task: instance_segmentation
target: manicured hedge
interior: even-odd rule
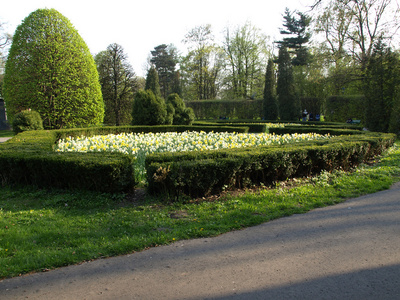
[[[336,168],[348,169],[380,153],[394,143],[395,134],[365,133],[358,131],[341,130],[342,136],[335,136],[328,140],[314,141],[277,146],[209,151],[151,154],[146,159],[149,192],[157,194],[164,193],[172,197],[178,197],[183,194],[196,197],[220,192],[226,188],[243,187],[261,183],[268,184],[275,181],[297,176],[305,176]],[[7,142],[0,144],[0,184],[33,184],[38,186],[77,189],[88,189],[109,192],[132,191],[135,185],[133,166],[135,159],[131,156],[118,153],[56,153],[53,149],[58,139],[69,136],[87,136],[101,134],[128,132],[140,132],[181,131],[191,130],[248,132],[249,127],[177,126],[128,126],[124,127],[107,127],[76,129],[30,131],[21,133]],[[334,129],[336,134],[340,133],[339,129]]]
[[[122,127],[98,127],[75,129],[28,131],[19,134],[5,143],[0,144],[0,184],[32,184],[43,187],[51,187],[96,190],[106,192],[132,191],[135,185],[133,166],[135,158],[119,153],[57,153],[52,150],[59,138],[111,134],[126,132],[167,132],[176,131],[180,132],[189,130],[194,131],[222,131],[247,132],[249,127],[199,126],[124,126]]]
[[[324,170],[331,170],[339,168],[347,170],[377,155],[394,143],[395,135],[389,134],[369,134],[333,137],[329,140],[306,142],[281,146],[270,146],[266,147],[183,153],[166,153],[149,155],[146,159],[148,190],[154,194],[168,194],[172,199],[185,195],[192,197],[199,197],[221,192],[225,189],[248,187],[252,185],[269,184],[275,181],[295,177],[312,175]]]

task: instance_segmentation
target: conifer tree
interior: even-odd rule
[[[399,79],[399,57],[379,39],[375,45],[374,49],[367,65],[364,86],[364,92],[366,99],[366,126],[370,131],[388,132],[391,123],[394,131],[395,125],[398,121],[395,121],[400,117],[392,111],[398,111],[398,108],[393,105],[398,103],[397,99],[398,95]]]
[[[153,65],[149,70],[146,79],[145,90],[151,90],[156,97],[161,97],[161,92],[159,83],[159,79],[158,74]]]
[[[289,54],[286,47],[282,47],[279,49],[278,66],[277,91],[278,99],[278,105],[280,117],[281,120],[286,120],[290,121],[298,119],[300,112],[300,107],[296,98],[294,90],[293,77],[293,73],[291,61]]]
[[[276,97],[275,92],[275,85],[274,64],[271,58],[268,62],[265,78],[265,83],[263,103],[263,115],[265,120],[276,120],[278,117],[278,106]]]

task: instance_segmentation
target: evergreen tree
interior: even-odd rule
[[[38,9],[29,15],[16,30],[5,68],[4,87],[4,97],[7,104],[7,112],[11,121],[17,113],[23,110],[30,109],[37,111],[43,120],[44,128],[57,128],[92,125],[102,123],[104,115],[104,107],[98,75],[94,60],[87,46],[69,20],[54,9]]]
[[[291,61],[289,54],[286,47],[282,47],[279,49],[278,66],[277,91],[278,99],[278,105],[280,117],[281,120],[297,120],[299,116],[300,111],[300,107],[296,98],[294,91],[293,77],[293,73]]]
[[[300,12],[296,12],[297,18],[293,16],[293,13],[286,7],[284,18],[284,22],[283,26],[286,28],[280,31],[281,34],[288,36],[281,41],[277,42],[281,47],[285,47],[289,49],[290,53],[293,53],[295,56],[292,61],[294,66],[298,66],[307,65],[309,58],[309,53],[306,44],[311,40],[311,33],[307,30],[310,24],[311,20],[308,16]]]
[[[399,57],[379,39],[375,45],[366,70],[364,86],[364,92],[366,99],[366,126],[370,131],[388,132],[390,123],[395,124],[399,116],[393,113],[394,103],[397,103],[397,91],[399,84]]]
[[[278,117],[278,107],[277,100],[275,94],[275,85],[274,64],[271,58],[268,62],[265,78],[265,83],[263,103],[263,115],[265,120],[276,120]]]
[[[139,90],[135,95],[132,111],[132,125],[162,125],[166,123],[167,117],[167,108],[164,99],[159,96],[155,96],[151,90]]]
[[[145,90],[151,90],[156,97],[161,97],[161,92],[159,83],[159,79],[158,74],[153,65],[149,70],[146,79]]]
[[[192,108],[187,108],[185,104],[181,98],[180,99],[179,95],[174,93],[174,94],[169,95],[167,99],[166,104],[172,106],[173,108],[174,115],[173,116],[173,124],[176,125],[190,125],[193,123],[194,119],[194,113]]]
[[[157,71],[159,79],[160,88],[162,97],[166,98],[168,94],[170,94],[173,87],[175,74],[175,69],[177,62],[176,48],[172,45],[167,46],[165,43],[156,47],[151,52],[152,57],[150,61],[155,67]]]

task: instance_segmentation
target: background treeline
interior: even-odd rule
[[[399,81],[399,54],[396,45],[396,33],[399,26],[399,12],[396,0],[315,0],[306,12],[293,11],[288,8],[283,12],[282,24],[276,24],[281,34],[280,38],[273,40],[249,22],[244,24],[225,28],[221,39],[217,40],[210,24],[201,25],[191,29],[183,38],[186,48],[183,53],[173,45],[167,43],[156,45],[149,53],[147,79],[138,77],[134,72],[121,45],[112,44],[105,50],[97,54],[95,58],[104,104],[104,123],[114,125],[135,123],[133,109],[135,96],[140,89],[150,90],[154,93],[155,99],[166,111],[160,112],[164,123],[171,123],[172,107],[165,102],[172,93],[190,104],[200,118],[206,117],[204,112],[214,110],[208,117],[238,117],[242,115],[272,120],[295,120],[301,118],[302,111],[315,114],[323,114],[326,120],[345,121],[350,118],[361,120],[369,130],[398,132],[400,128],[399,114],[400,110]],[[0,45],[6,45],[10,39],[3,33]],[[252,100],[262,100],[262,105],[254,109]],[[193,101],[222,101],[198,104]],[[189,120],[193,117],[190,111],[185,111]],[[246,100],[244,102],[225,102],[229,100]],[[154,77],[157,72],[157,82],[149,80]],[[314,99],[311,104],[303,99]],[[148,103],[154,102],[149,95]]]

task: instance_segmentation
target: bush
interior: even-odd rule
[[[174,93],[169,95],[166,102],[168,106],[172,106],[173,108],[173,123],[171,124],[178,125],[191,125],[193,122],[195,118],[194,112],[192,108],[186,108],[185,104],[178,94]]]
[[[132,125],[162,125],[166,123],[167,119],[167,107],[163,98],[154,95],[154,93],[150,90],[139,90],[136,94],[134,98],[132,113]]]
[[[35,130],[42,130],[43,128],[43,122],[41,117],[39,113],[35,111],[31,110],[24,110],[17,114],[16,114],[12,123],[13,130],[15,133],[19,133],[24,131]]]

